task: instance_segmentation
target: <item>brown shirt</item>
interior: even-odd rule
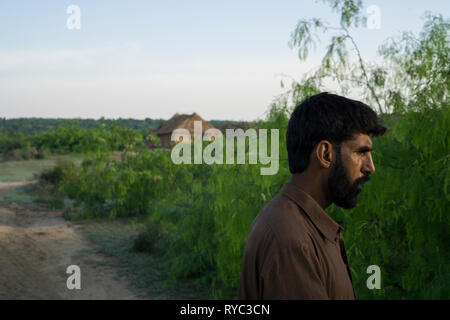
[[[250,228],[244,253],[239,293],[239,299],[355,299],[353,287],[342,237],[340,233],[342,227],[332,220],[313,198],[289,181],[283,187],[281,193],[271,200],[256,217]]]

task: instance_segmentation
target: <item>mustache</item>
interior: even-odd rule
[[[371,179],[370,175],[366,175],[362,177],[355,180],[354,185],[356,186],[361,185],[361,186],[367,182]]]

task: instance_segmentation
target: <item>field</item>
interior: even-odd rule
[[[58,161],[73,161],[78,164],[80,164],[84,156],[74,154],[76,155],[54,155],[47,159],[34,159],[26,161],[19,160],[13,161],[4,161],[0,162],[0,182],[9,182],[29,180],[33,180],[37,178],[44,170],[54,167]]]

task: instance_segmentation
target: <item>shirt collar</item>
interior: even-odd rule
[[[297,186],[290,180],[284,184],[281,193],[283,194],[292,200],[303,209],[303,210],[313,223],[326,238],[335,243],[338,234],[343,228],[332,219],[320,206],[312,197]]]

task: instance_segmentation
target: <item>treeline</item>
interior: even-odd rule
[[[153,119],[147,118],[143,120],[133,119],[107,119],[103,118],[97,119],[66,119],[60,118],[56,119],[48,118],[14,118],[12,119],[0,118],[0,131],[7,132],[21,133],[25,135],[29,135],[40,134],[49,131],[56,131],[59,127],[69,125],[76,123],[79,128],[86,129],[95,129],[100,125],[111,126],[118,125],[122,127],[142,132],[146,132],[150,130],[155,129],[166,120],[160,119]]]
[[[94,129],[101,125],[112,126],[117,125],[129,129],[135,130],[144,133],[157,129],[161,123],[167,120],[162,119],[155,119],[147,118],[143,120],[128,118],[130,119],[107,119],[103,118],[97,119],[66,119],[60,118],[56,119],[50,118],[14,118],[12,119],[0,118],[0,131],[12,133],[16,134],[20,133],[24,135],[29,135],[40,134],[49,131],[55,131],[60,127],[76,123],[79,128],[86,129]],[[211,120],[210,123],[216,127],[221,127],[226,125],[235,123],[234,121],[224,120]],[[243,121],[239,121],[238,124],[247,123]]]
[[[148,118],[144,120],[128,119],[111,120],[102,118],[98,120],[90,119],[54,119],[32,118],[6,119],[2,118],[0,122],[0,154],[5,154],[7,159],[28,159],[34,154],[43,157],[40,151],[59,152],[75,152],[80,153],[93,151],[124,150],[127,145],[139,145],[151,147],[160,147],[160,139],[153,133],[164,120],[160,119],[156,120]],[[227,120],[214,120],[210,123],[219,128],[235,123]],[[239,125],[248,124],[244,122],[239,122]]]
[[[4,160],[17,160],[33,158],[44,158],[46,154],[53,153],[70,153],[68,152],[80,153],[114,151],[121,151],[128,147],[139,146],[143,147],[148,146],[156,147],[159,146],[159,138],[149,133],[143,134],[139,131],[127,128],[116,124],[112,125],[98,124],[95,128],[89,129],[81,128],[76,122],[67,122],[53,131],[45,131],[39,134],[26,135],[21,132],[17,132],[13,133],[0,131],[0,151]]]

